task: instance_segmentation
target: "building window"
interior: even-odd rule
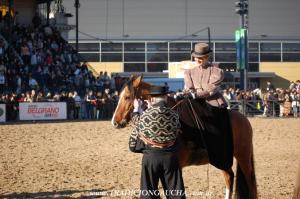
[[[191,50],[191,43],[170,43],[169,46],[171,52],[177,51],[178,52],[190,52]]]
[[[104,52],[121,52],[123,51],[122,44],[123,43],[102,43],[101,46],[101,51]]]
[[[215,61],[218,62],[235,62],[236,60],[236,53],[215,53]]]
[[[254,43],[250,42],[249,43],[248,51],[251,52],[259,52],[259,47],[258,43]]]
[[[230,51],[235,52],[236,50],[236,44],[234,43],[215,43],[215,50],[216,52],[223,51],[223,52],[226,51],[226,52]]]
[[[147,61],[150,62],[168,62],[168,53],[147,53]]]
[[[163,71],[168,69],[168,63],[147,63],[147,71],[150,72],[163,72]]]
[[[279,43],[260,43],[260,51],[263,52],[280,52],[281,50],[281,44]]]
[[[259,54],[257,53],[251,53],[250,51],[249,55],[248,60],[249,58],[249,62],[258,62],[259,58]]]
[[[104,62],[122,62],[122,53],[102,53],[101,56],[101,61]]]
[[[124,61],[127,62],[145,62],[145,53],[124,53]]]
[[[145,44],[144,42],[142,43],[124,43],[124,51],[145,51]]]
[[[97,62],[101,61],[99,59],[99,53],[79,53],[79,54],[81,61],[93,62]]]
[[[168,43],[162,43],[154,42],[150,42],[152,43],[147,43],[147,50],[148,52],[159,51],[168,51]]]
[[[182,61],[191,60],[191,53],[170,53],[170,62],[178,62]]]
[[[290,62],[299,62],[300,60],[300,52],[298,53],[283,53],[283,61]]]
[[[251,72],[258,72],[259,70],[259,64],[257,63],[249,63],[248,67],[248,71]]]
[[[81,52],[90,52],[94,51],[95,52],[99,52],[100,47],[99,44],[100,43],[78,43],[78,51]],[[76,43],[70,43],[70,44],[74,50],[76,47]]]
[[[124,63],[124,72],[145,72],[145,64],[143,63]]]
[[[281,54],[279,53],[261,53],[260,56],[260,61],[264,62],[262,61],[269,62],[267,61],[274,62],[280,62],[281,60]]]
[[[294,51],[300,52],[300,43],[284,43],[282,44],[283,52],[296,52]]]

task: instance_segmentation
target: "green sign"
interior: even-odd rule
[[[235,35],[236,48],[237,66],[237,70],[242,70],[246,68],[247,68],[248,62],[248,44],[247,33],[247,29],[238,29],[240,30],[236,30]]]

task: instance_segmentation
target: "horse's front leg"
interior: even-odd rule
[[[224,176],[226,187],[226,192],[225,199],[231,199],[232,197],[233,190],[234,176],[233,170],[231,168],[225,171],[225,170],[222,171]]]

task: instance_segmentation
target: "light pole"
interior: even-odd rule
[[[240,30],[236,31],[237,61],[237,68],[240,72],[240,88],[244,90],[245,92],[247,89],[247,83],[248,57],[248,0],[240,0],[237,2],[235,2],[236,9],[235,12],[240,15]]]
[[[80,5],[79,0],[75,0],[75,2],[74,6],[76,9],[76,50],[78,54],[78,31],[79,33],[78,25],[78,21],[79,9]]]

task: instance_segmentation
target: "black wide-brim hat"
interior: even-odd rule
[[[171,92],[168,91],[168,88],[164,86],[151,86],[150,89],[149,95],[153,96],[160,95],[165,95]]]
[[[196,46],[195,47],[193,51],[192,49],[191,55],[194,57],[202,57],[207,55],[212,52],[208,44],[204,43],[198,43],[194,45]]]

